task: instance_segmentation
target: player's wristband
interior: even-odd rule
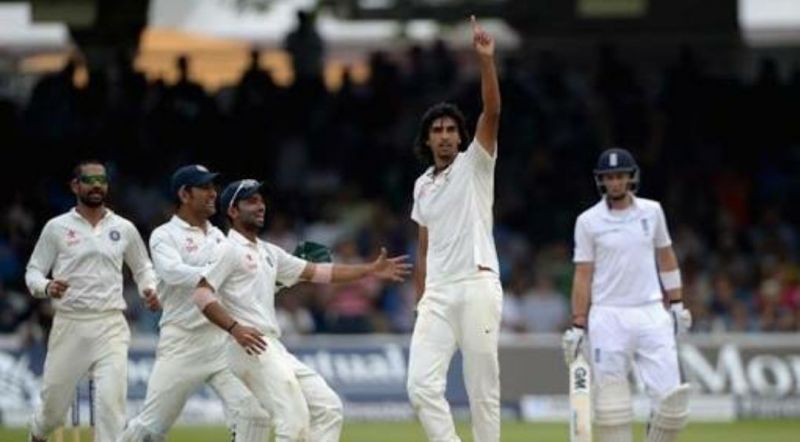
[[[660,280],[665,291],[669,291],[679,289],[682,287],[681,275],[680,270],[676,268],[676,269],[669,271],[659,273]]]
[[[226,332],[228,333],[231,333],[234,328],[238,325],[238,322],[234,320],[230,326],[226,328]]]
[[[324,263],[322,264],[315,264],[313,269],[313,273],[311,278],[311,282],[325,284],[332,282],[333,270],[333,264],[329,263]]]

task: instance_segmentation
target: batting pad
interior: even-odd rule
[[[671,442],[675,440],[679,432],[687,423],[689,412],[688,405],[690,388],[688,384],[682,384],[673,390],[662,399],[651,419],[647,438],[647,442]]]
[[[605,426],[597,426],[594,431],[595,435],[595,442],[633,442],[632,426],[631,423],[625,425]]]
[[[596,386],[595,407],[595,437],[597,442],[633,442],[632,428],[633,413],[630,387],[627,381],[615,381],[601,384]]]
[[[234,433],[234,442],[263,442],[269,439],[270,428],[268,420],[248,418],[246,419],[241,419],[237,422]]]
[[[607,426],[629,424],[633,421],[633,416],[631,394],[629,384],[625,381],[614,381],[601,384],[596,387],[595,411],[595,424],[600,425]]]

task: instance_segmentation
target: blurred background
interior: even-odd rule
[[[395,254],[415,254],[416,227],[409,217],[414,179],[423,171],[411,152],[419,117],[429,105],[445,100],[459,104],[473,127],[480,110],[480,92],[467,18],[473,12],[497,39],[503,110],[496,175],[495,233],[505,291],[502,358],[519,358],[531,371],[546,350],[552,377],[532,387],[522,368],[504,368],[504,395],[512,415],[530,417],[521,393],[563,394],[566,385],[557,355],[557,334],[568,326],[573,224],[576,216],[598,199],[591,171],[599,151],[615,145],[631,149],[643,169],[640,195],[662,201],[681,264],[686,301],[694,316],[694,334],[680,356],[693,368],[701,392],[770,400],[779,416],[800,416],[800,239],[798,235],[800,179],[800,2],[791,0],[245,0],[0,0],[0,141],[5,166],[0,181],[0,351],[0,372],[17,379],[8,385],[34,385],[53,312],[48,302],[32,299],[23,283],[24,268],[43,223],[75,204],[67,184],[73,164],[84,157],[105,160],[111,173],[111,207],[136,224],[145,238],[171,215],[168,177],[177,166],[200,162],[223,174],[222,183],[247,176],[267,180],[270,190],[265,238],[291,251],[301,238],[330,245],[341,262],[370,260],[382,244]],[[383,355],[391,368],[393,345],[404,359],[415,306],[411,284],[385,286],[375,281],[321,288],[302,285],[277,298],[283,331],[301,354]],[[159,317],[145,310],[128,284],[129,316],[136,337],[132,361],[150,361]],[[729,417],[761,413],[737,401]],[[36,400],[34,387],[17,387],[30,403]]]

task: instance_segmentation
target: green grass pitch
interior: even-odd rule
[[[682,442],[707,442],[711,441],[740,442],[764,441],[775,442],[796,442],[800,433],[800,421],[784,420],[775,421],[747,421],[731,423],[691,423],[677,441]],[[418,423],[361,423],[353,423],[347,422],[340,441],[345,442],[426,442],[421,428]],[[567,441],[567,424],[540,424],[503,422],[502,442],[552,442]],[[169,435],[167,442],[228,442],[227,433],[223,427],[177,427]],[[0,428],[0,442],[25,442],[27,433],[21,429]],[[468,425],[464,423],[459,423],[459,434],[464,442],[472,441]],[[644,430],[643,425],[636,425],[635,440],[643,440]],[[84,431],[82,442],[90,441],[88,431]],[[72,442],[71,434],[65,434],[65,442]]]

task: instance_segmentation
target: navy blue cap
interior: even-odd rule
[[[239,200],[248,198],[261,190],[263,183],[253,179],[244,179],[242,180],[234,181],[226,186],[220,197],[220,205],[224,213]]]
[[[177,194],[180,189],[184,187],[201,186],[211,182],[220,174],[211,172],[204,166],[198,164],[181,167],[174,172],[171,179],[171,190],[173,194]]]

